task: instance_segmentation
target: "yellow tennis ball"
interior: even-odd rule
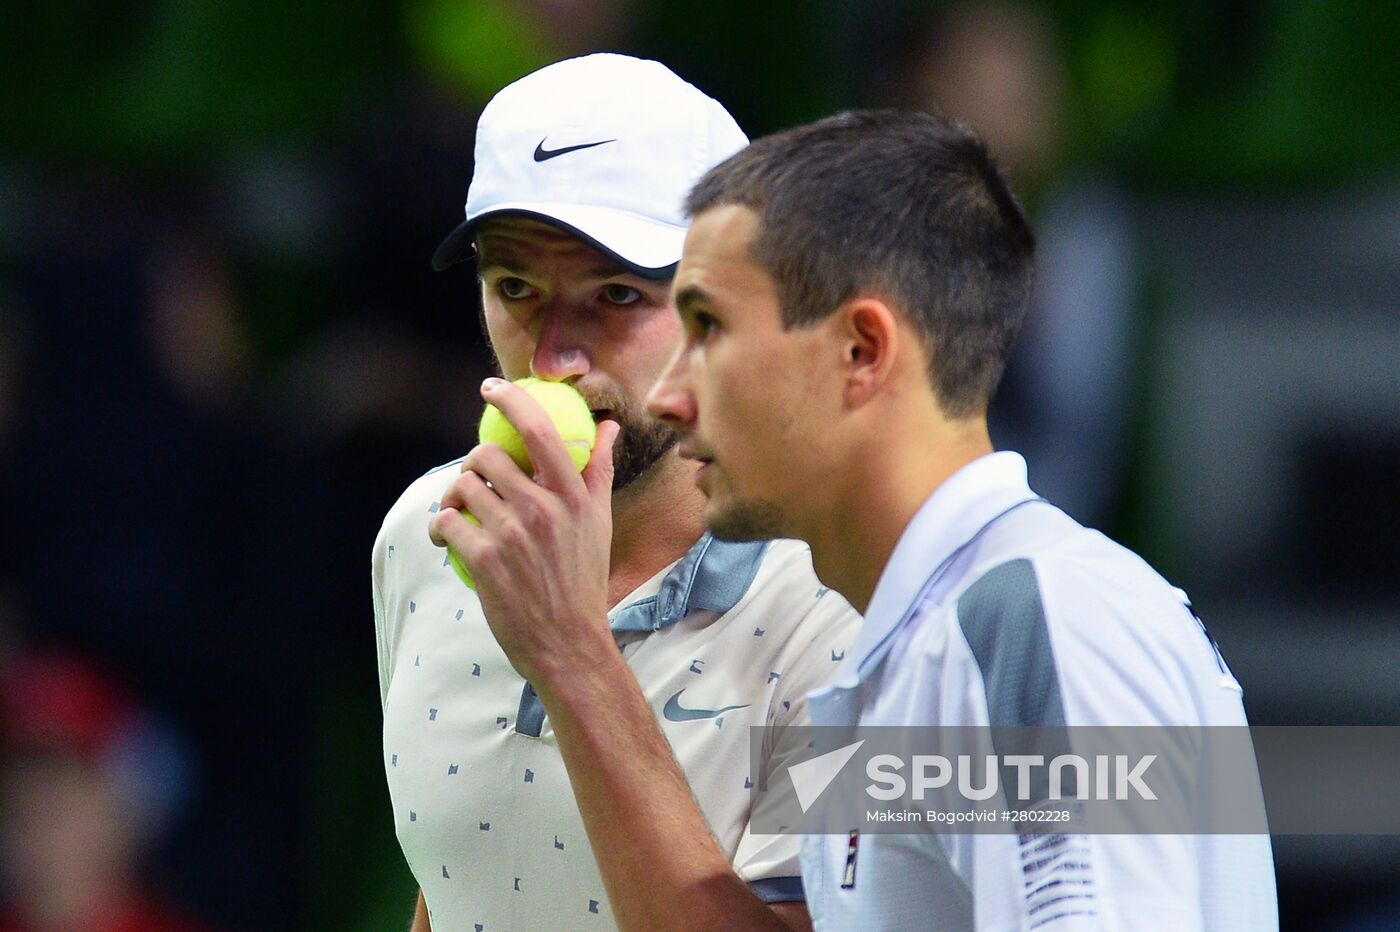
[[[513,383],[530,394],[546,411],[560,435],[576,468],[581,472],[589,461],[596,434],[596,426],[586,401],[576,389],[566,383],[544,381],[528,376]],[[526,474],[533,473],[533,467],[519,432],[494,405],[486,405],[479,427],[479,443],[499,445]]]
[[[455,550],[449,544],[448,551],[448,558],[451,566],[460,581],[464,583],[468,588],[475,589],[474,580]]]
[[[468,588],[475,589],[474,580],[455,549],[448,545],[447,550],[449,563],[457,576]],[[465,519],[474,525],[480,526],[480,521],[468,511],[460,512]]]
[[[538,401],[552,420],[577,470],[582,471],[589,461],[596,436],[596,425],[586,402],[578,391],[566,383],[544,381],[528,376],[514,382]],[[533,473],[533,467],[521,435],[495,405],[487,405],[479,425],[479,443],[499,445],[525,473]],[[475,588],[474,581],[457,553],[449,545],[448,560],[459,579],[470,588]],[[480,524],[469,512],[463,515],[474,524]]]

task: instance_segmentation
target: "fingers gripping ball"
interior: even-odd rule
[[[526,391],[545,409],[559,433],[576,468],[581,472],[589,461],[596,433],[596,426],[586,401],[576,389],[566,383],[544,381],[528,376],[513,383]],[[525,473],[532,473],[533,467],[519,432],[494,405],[487,405],[479,426],[479,443],[499,445]]]
[[[546,411],[558,432],[575,467],[581,472],[589,461],[596,435],[596,425],[586,402],[578,391],[566,383],[544,381],[528,376],[513,383],[530,394]],[[500,446],[525,473],[533,473],[533,466],[520,434],[499,409],[492,405],[487,405],[480,422],[478,438],[480,443]],[[470,588],[475,588],[474,581],[457,553],[449,545],[448,559],[458,578]],[[473,524],[480,524],[470,513],[463,514]]]

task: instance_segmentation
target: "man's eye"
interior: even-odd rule
[[[707,336],[719,328],[719,321],[711,314],[704,312],[698,312],[692,316],[693,327],[698,334],[702,336]]]
[[[515,277],[505,277],[498,281],[497,288],[501,295],[510,300],[519,300],[530,296],[531,290],[529,284],[522,279]]]
[[[639,290],[630,286],[617,283],[610,283],[605,286],[603,294],[605,299],[611,304],[623,306],[633,304],[640,300],[642,296]]]

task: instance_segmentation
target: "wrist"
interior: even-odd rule
[[[609,629],[605,628],[572,645],[567,653],[537,658],[527,678],[552,718],[569,708],[588,706],[600,701],[605,703],[616,696],[620,677],[632,678],[631,671]]]

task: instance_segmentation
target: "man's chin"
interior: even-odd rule
[[[733,542],[758,541],[776,539],[785,536],[783,530],[785,523],[781,509],[777,505],[767,502],[748,502],[721,504],[710,498],[704,512],[704,518],[707,530],[717,539]]]

